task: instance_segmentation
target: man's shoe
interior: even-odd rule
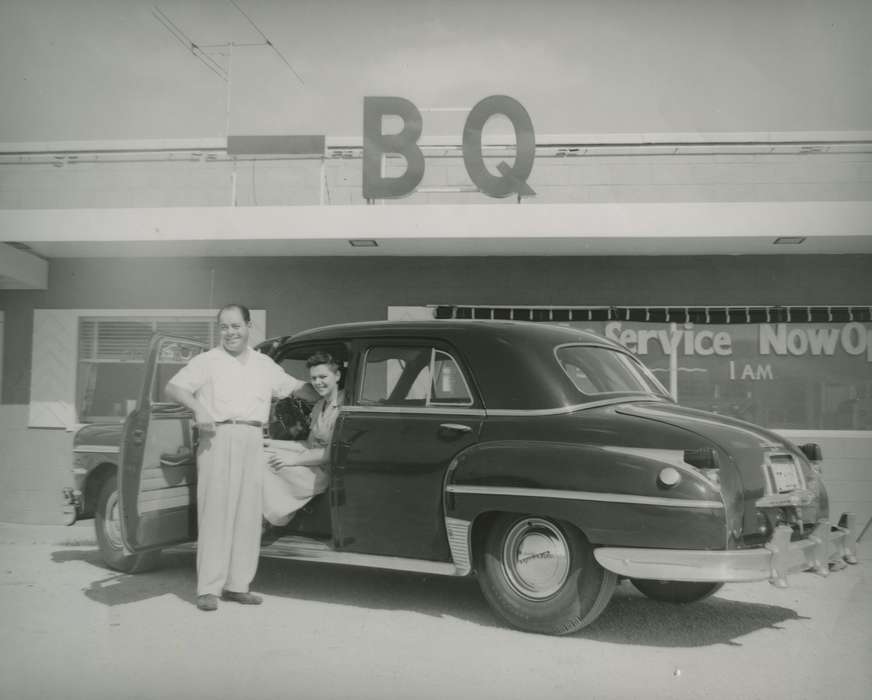
[[[260,605],[263,601],[262,597],[256,595],[249,592],[240,592],[226,591],[226,590],[222,592],[222,600],[237,602],[244,605]]]
[[[197,597],[197,608],[204,611],[213,611],[217,610],[218,604],[218,599],[216,595],[212,594],[204,594]]]

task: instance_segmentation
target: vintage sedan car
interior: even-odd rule
[[[831,563],[857,562],[850,517],[831,523],[817,445],[796,446],[772,432],[739,420],[678,406],[650,371],[625,348],[595,335],[553,324],[471,321],[377,322],[329,326],[267,341],[257,347],[295,376],[306,377],[304,360],[318,349],[341,359],[346,403],[341,409],[330,448],[330,487],[294,518],[285,532],[262,547],[263,556],[478,578],[485,598],[502,618],[519,629],[550,634],[568,634],[591,623],[606,607],[618,579],[628,579],[644,594],[659,601],[692,602],[716,592],[725,582],[770,581],[784,586],[788,573],[811,568],[825,575]],[[183,338],[156,337],[151,344],[142,397],[122,428],[117,474],[103,480],[95,511],[100,548],[109,566],[130,572],[154,566],[159,550],[196,539],[196,432],[191,413],[162,395],[167,378],[204,347]],[[267,438],[299,437],[306,421],[284,400],[275,403]],[[105,447],[108,434],[93,426],[80,438]]]

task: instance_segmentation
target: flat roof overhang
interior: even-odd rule
[[[517,204],[512,200],[493,204],[431,205],[394,203],[367,205],[0,210],[0,240],[14,242],[44,258],[74,257],[263,256],[354,256],[675,255],[872,254],[872,201],[615,203]],[[375,240],[377,247],[352,247],[351,239]],[[798,244],[775,244],[777,238],[802,239]]]

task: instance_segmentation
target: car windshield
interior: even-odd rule
[[[589,345],[568,345],[556,348],[555,355],[562,368],[578,390],[587,395],[626,393],[643,393],[669,397],[668,391],[640,361],[626,353],[603,346]]]

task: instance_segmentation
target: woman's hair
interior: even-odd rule
[[[327,365],[334,372],[339,371],[341,367],[340,363],[335,359],[331,353],[324,351],[318,351],[307,358],[306,363],[307,370],[319,365]]]
[[[220,321],[221,314],[225,311],[233,309],[237,309],[241,314],[243,318],[246,323],[250,323],[251,319],[250,314],[250,310],[245,306],[241,304],[235,303],[230,303],[222,307],[218,312],[217,317]]]

